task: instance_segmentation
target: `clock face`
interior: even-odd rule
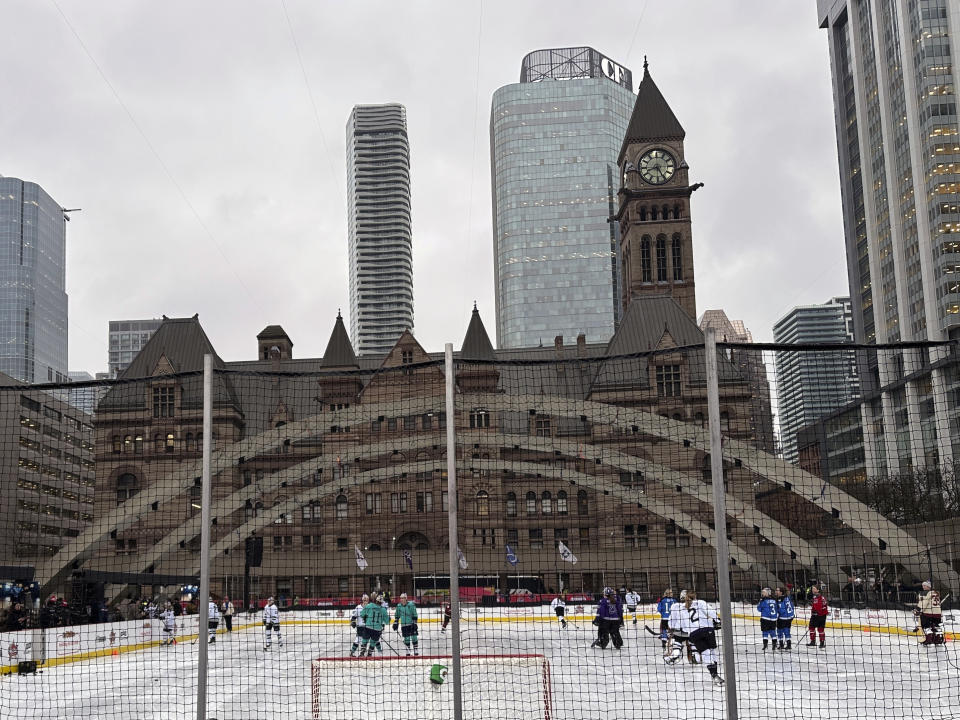
[[[659,185],[668,181],[674,173],[676,165],[673,157],[669,152],[659,149],[655,149],[647,152],[640,158],[639,171],[644,180],[650,184]]]

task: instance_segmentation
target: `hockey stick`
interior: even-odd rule
[[[396,648],[386,640],[386,638],[381,635],[380,641],[392,650],[394,654],[400,657],[400,655]]]
[[[663,639],[660,633],[656,632],[647,625],[645,623],[643,627],[644,627],[645,631],[654,636],[658,638]]]

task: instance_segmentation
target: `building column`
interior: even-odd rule
[[[950,418],[956,408],[950,398],[947,371],[943,366],[931,370],[931,380],[939,462],[941,468],[952,468],[954,461],[952,437],[950,422]],[[932,365],[947,358],[949,354],[949,346],[930,347],[930,360]]]
[[[920,396],[916,386],[916,381],[907,381],[905,389],[907,408],[908,428],[910,444],[912,467],[915,471],[926,468],[926,455],[921,425],[920,410]],[[923,350],[918,348],[903,350],[904,366],[904,375],[909,376],[920,371],[923,365],[922,356]]]
[[[877,435],[875,431],[874,422],[869,402],[863,399],[860,405],[861,424],[863,433],[864,465],[866,477],[878,475],[880,471],[881,464],[876,452]]]
[[[881,394],[881,402],[884,431],[884,452],[886,456],[887,475],[898,473],[900,468],[899,456],[897,447],[896,436],[895,408],[893,402],[892,394],[887,389],[891,383],[896,380],[896,373],[893,367],[894,361],[890,350],[879,350],[878,355],[878,365]]]

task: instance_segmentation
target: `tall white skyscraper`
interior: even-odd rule
[[[395,103],[378,105],[357,105],[352,109],[346,128],[348,203],[350,309],[350,337],[358,355],[383,354],[389,351],[405,329],[413,329],[413,284],[409,149],[405,106]]]

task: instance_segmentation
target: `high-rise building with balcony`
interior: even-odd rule
[[[351,112],[346,129],[348,199],[350,326],[351,340],[359,355],[387,353],[392,348],[403,331],[413,329],[413,281],[409,150],[405,106],[395,103],[377,105],[356,105]]]
[[[0,371],[17,380],[28,383],[63,382],[68,378],[68,300],[65,288],[65,216],[62,207],[37,184],[17,178],[0,176]]]
[[[952,0],[817,0],[819,26],[827,31],[831,64],[848,272],[855,336],[859,343],[960,339],[960,120],[957,113],[956,89],[960,83],[960,70],[954,60],[960,50],[960,7]],[[930,391],[937,397],[951,397],[960,386],[960,371],[948,359],[947,346],[868,354],[860,372],[865,398],[863,423],[867,447],[885,447],[887,457],[868,458],[868,463],[900,471],[925,465],[953,463],[960,448],[950,438],[960,438],[960,412],[955,402],[938,403],[925,429],[918,413],[909,413],[908,442],[895,449],[895,443],[881,441],[878,428],[891,428],[903,402],[915,408]]]
[[[520,82],[501,87],[493,95],[490,123],[497,345],[501,348],[534,347],[557,336],[575,337],[583,333],[590,342],[605,342],[612,337],[622,313],[619,224],[608,220],[616,213],[621,176],[617,161],[636,101],[631,72],[588,46],[533,51],[522,60]]]
[[[156,318],[141,320],[118,320],[109,322],[109,371],[111,376],[115,377],[125,370],[161,324],[163,319]]]

